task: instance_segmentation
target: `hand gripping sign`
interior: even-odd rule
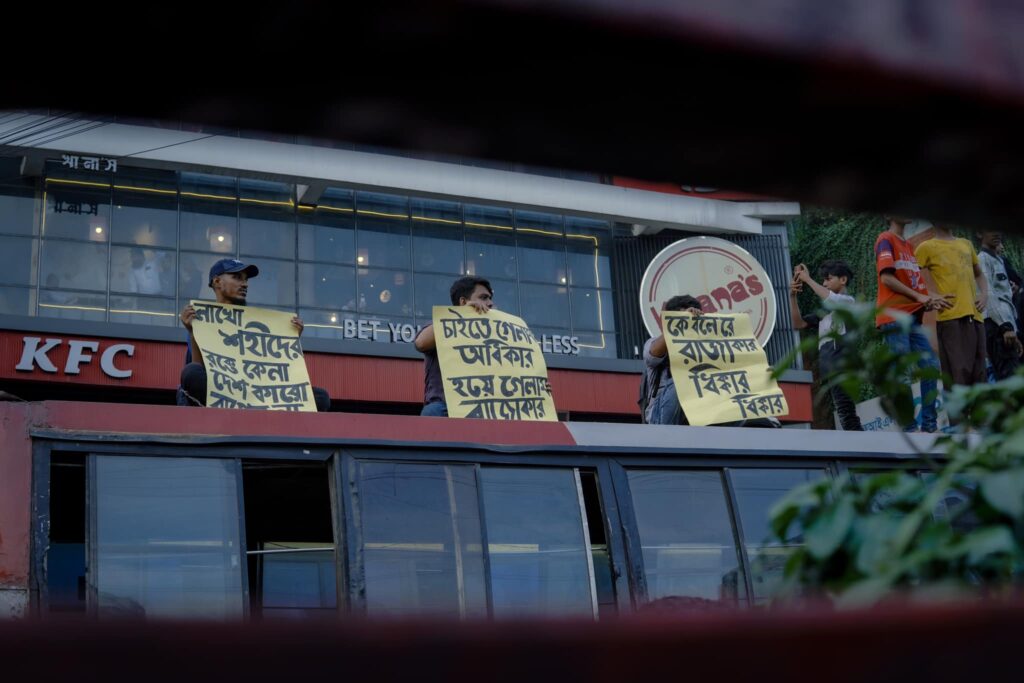
[[[693,315],[687,312],[664,312],[662,320],[663,332],[668,350],[673,379],[679,401],[691,425],[707,425],[744,420],[787,415],[789,411],[784,395],[771,374],[764,351],[753,334],[749,317],[745,315]]]
[[[522,319],[495,309],[483,315],[470,306],[434,306],[433,311],[434,332],[449,416],[507,420],[532,420],[557,421],[545,361],[538,342]]]
[[[254,307],[226,305],[201,301],[191,301],[196,313],[193,323],[193,334],[202,353],[207,373],[207,407],[236,408],[295,411],[317,411],[296,327],[290,322],[294,314]]]

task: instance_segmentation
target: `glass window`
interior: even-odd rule
[[[572,335],[578,337],[579,356],[584,357],[617,358],[617,340],[616,335],[610,333],[598,332],[574,331]]]
[[[466,268],[467,274],[483,277],[490,280],[504,278],[513,279],[517,278],[517,255],[514,234],[481,229],[472,229],[467,216],[466,247]]]
[[[110,300],[110,321],[144,325],[174,326],[178,325],[178,317],[179,313],[176,309],[174,300],[149,297],[139,297],[111,295]]]
[[[43,254],[41,270],[41,282],[44,287],[51,288],[93,290],[105,291],[107,283],[107,244],[103,244],[46,240],[43,244]]]
[[[100,615],[112,615],[229,620],[243,616],[242,574],[244,567],[240,537],[237,488],[234,461],[205,458],[157,458],[97,456],[95,472],[95,544],[96,562],[93,578]]]
[[[314,211],[305,206],[300,206],[299,217],[299,257],[304,260],[311,260],[345,264],[355,264],[355,225],[353,204],[351,193],[339,196],[333,190],[327,190]]]
[[[41,290],[39,296],[39,316],[80,320],[105,321],[106,317],[106,296],[102,294],[91,294],[79,292]]]
[[[497,207],[474,205],[468,204],[464,205],[465,225],[473,228],[497,230],[510,232],[514,230],[511,210]]]
[[[785,563],[792,549],[803,544],[803,535],[796,535],[782,543],[773,538],[770,530],[768,513],[774,504],[795,487],[825,477],[824,469],[734,469],[729,472],[735,493],[748,559],[750,563],[755,602],[762,602],[770,597],[773,587],[781,577]]]
[[[279,306],[294,309],[296,301],[295,290],[295,261],[263,259],[254,261],[259,269],[259,275],[250,281],[248,291],[247,302],[252,305],[262,305]]]
[[[515,212],[517,232],[559,238],[563,237],[563,217],[559,215],[536,212],[518,210]]]
[[[520,294],[522,317],[530,325],[554,327],[567,331],[570,312],[568,291],[567,287],[522,283],[520,287]]]
[[[265,617],[303,618],[311,615],[310,610],[335,610],[337,603],[335,564],[335,554],[333,550],[312,550],[301,552],[303,548],[310,546],[317,547],[322,544],[288,542],[290,543],[267,543],[267,547],[277,550],[294,549],[301,551],[292,553],[283,552],[265,554],[260,557],[261,573],[261,614]]]
[[[183,308],[186,302],[193,299],[211,300],[215,298],[213,292],[209,287],[209,272],[214,263],[225,256],[218,254],[201,254],[182,252],[179,259],[178,290]]]
[[[449,305],[451,300],[450,293],[451,286],[457,277],[450,275],[432,275],[416,272],[415,277],[415,314],[417,318],[427,322],[432,319],[432,308],[436,306]]]
[[[487,605],[478,500],[473,466],[391,463],[360,463],[358,497],[362,523],[362,550],[367,608],[370,614],[401,616],[428,613],[435,616],[486,616]]]
[[[23,315],[33,315],[36,303],[33,289],[13,287],[0,287],[0,313]]]
[[[357,311],[407,317],[412,317],[411,278],[409,272],[359,268],[357,272]]]
[[[358,265],[373,267],[386,267],[408,269],[410,265],[410,228],[407,198],[375,193],[361,192],[357,194],[358,213],[357,248],[356,260]]]
[[[410,199],[413,234],[413,266],[415,270],[460,275],[464,273],[464,250],[460,208],[457,203],[419,199]]]
[[[565,257],[564,243],[562,239],[556,239],[540,237],[527,237],[519,236],[518,241],[518,256],[520,276],[521,280],[529,280],[564,285],[568,282]]]
[[[30,238],[0,236],[0,283],[5,284],[28,285],[34,286],[36,273],[35,266],[37,262],[36,251],[38,247],[37,240]]]
[[[34,189],[5,186],[0,186],[0,233],[32,235],[36,233],[36,202]]]
[[[138,247],[115,247],[111,247],[111,291],[173,297],[175,290],[176,260],[175,251],[161,250]]]
[[[182,249],[212,252],[227,256],[235,254],[238,216],[238,208],[236,179],[231,177],[186,173],[181,173],[180,244]]]
[[[355,268],[323,264],[308,264],[300,263],[299,268],[299,305],[342,310],[356,310]]]
[[[299,314],[305,324],[304,335],[309,334],[318,337],[340,339],[344,338],[387,343],[392,341],[392,330],[390,325],[396,325],[398,337],[395,342],[403,341],[411,342],[416,332],[412,318],[362,313],[347,313],[334,310],[310,309],[299,309]],[[363,321],[363,328],[359,327],[359,321]],[[400,339],[404,333],[406,339]],[[372,327],[376,322],[376,330]]]
[[[240,254],[251,256],[264,256],[295,259],[295,215],[292,184],[243,179],[239,181],[240,193]]]
[[[566,217],[566,243],[570,285],[586,287],[611,287],[611,241],[607,223],[586,219]]]
[[[45,211],[43,218],[42,233],[44,237],[56,237],[95,242],[105,242],[109,239],[110,187],[96,188],[78,185],[66,185],[55,179],[47,179],[47,187]]]
[[[520,315],[519,291],[519,287],[516,281],[496,279],[489,279],[493,290],[493,298],[495,307],[503,311],[516,315]]]
[[[610,290],[603,290],[576,288],[571,288],[572,322],[573,329],[590,330],[615,330],[615,323],[613,309],[613,298]]]
[[[132,169],[131,175],[118,177],[113,190],[113,210],[111,239],[115,242],[133,244],[145,247],[158,247],[173,248],[177,246],[178,211],[177,178],[173,172],[147,171]]]
[[[630,470],[628,474],[631,497],[641,543],[643,562],[649,601],[671,598],[687,598],[691,601],[735,602],[745,596],[744,580],[720,473],[713,471],[688,471]]]
[[[488,541],[490,580],[494,616],[545,615],[594,615],[594,594],[579,491],[574,471],[566,469],[516,467],[512,468],[480,468],[480,478]]]

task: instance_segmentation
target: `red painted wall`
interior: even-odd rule
[[[184,359],[184,344],[24,332],[2,331],[0,335],[0,379],[71,383],[115,388],[109,395],[109,401],[117,401],[117,388],[174,390]],[[335,400],[414,404],[421,403],[423,395],[423,362],[418,359],[393,358],[316,353],[305,354],[313,385],[324,387]],[[549,374],[557,410],[562,411],[635,416],[639,414],[636,402],[639,384],[639,374],[559,369],[550,369]],[[62,339],[63,343],[47,355],[58,369],[58,373],[46,373],[36,367],[31,373],[15,370],[23,351],[23,338],[27,336]],[[783,383],[782,387],[790,406],[790,414],[785,420],[806,422],[811,420],[811,392],[808,384]],[[100,356],[107,347],[126,341],[135,345],[135,356],[118,355],[116,361],[119,368],[133,370],[132,378],[115,380],[105,375],[100,369]],[[91,363],[82,364],[78,375],[66,375],[64,371],[69,352],[68,339],[98,341],[100,345]]]

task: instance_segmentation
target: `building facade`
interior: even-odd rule
[[[451,281],[467,273],[491,280],[497,307],[523,317],[543,343],[559,413],[566,419],[634,420],[640,350],[646,337],[637,294],[646,264],[664,247],[687,236],[714,235],[743,246],[768,270],[778,301],[784,301],[790,268],[784,221],[800,212],[796,204],[701,188],[648,185],[625,179],[460,160],[438,160],[314,141],[191,127],[163,122],[99,121],[27,112],[0,113],[0,376],[9,392],[25,398],[85,398],[114,401],[171,402],[185,351],[178,313],[191,299],[208,298],[207,273],[214,261],[229,256],[259,265],[260,274],[249,289],[249,304],[299,313],[306,325],[303,341],[313,382],[329,390],[338,409],[365,412],[416,412],[422,399],[420,357],[410,345],[418,328],[430,320],[432,305],[447,303]],[[794,423],[809,420],[808,374],[794,368],[783,380]],[[796,339],[782,305],[767,350],[771,362],[781,361]]]

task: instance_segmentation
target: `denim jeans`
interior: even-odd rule
[[[420,415],[422,416],[443,417],[448,417],[448,413],[447,404],[442,401],[436,401],[431,403],[424,405]]]
[[[882,325],[879,329],[885,336],[886,343],[895,354],[900,355],[915,352],[922,354],[917,366],[923,369],[932,368],[939,369],[939,363],[922,326],[916,323],[912,324],[908,332],[904,331],[900,323],[895,322]],[[936,393],[937,385],[935,379],[922,379],[921,384],[921,396],[922,400],[920,424],[921,432],[935,432],[937,428]],[[917,431],[918,427],[916,422],[904,427],[904,431]],[[911,381],[907,376],[907,389],[909,392]]]
[[[654,404],[652,409],[650,423],[655,424],[687,425],[688,421],[680,406],[676,392],[672,383],[666,386],[662,386],[652,400]]]

